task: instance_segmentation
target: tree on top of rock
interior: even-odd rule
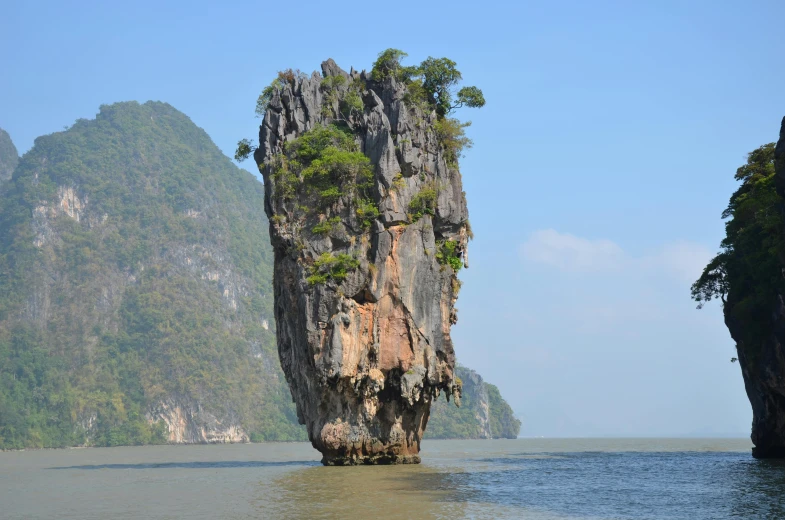
[[[374,80],[381,81],[388,77],[392,77],[409,85],[409,90],[415,96],[424,96],[430,105],[434,107],[439,117],[443,118],[456,109],[465,106],[476,108],[486,105],[482,91],[476,86],[463,87],[455,93],[454,90],[462,79],[462,74],[456,69],[456,62],[447,58],[437,58],[429,57],[416,67],[410,66],[403,66],[400,61],[409,55],[401,50],[391,48],[381,52],[373,67],[371,75]]]

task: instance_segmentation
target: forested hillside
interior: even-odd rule
[[[128,102],[102,107],[95,120],[80,120],[68,130],[39,138],[22,160],[0,208],[0,446],[7,448],[77,445],[113,445],[171,441],[188,442],[303,439],[277,362],[271,308],[271,259],[261,183],[222,154],[203,130],[168,104]]]

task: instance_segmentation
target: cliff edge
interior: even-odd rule
[[[753,413],[751,439],[754,445],[753,456],[760,458],[785,458],[785,199],[785,118],[778,143],[768,143],[751,152],[746,163],[737,169],[735,179],[741,182],[722,215],[726,220],[726,236],[721,245],[722,250],[706,267],[702,275],[692,286],[692,297],[701,305],[715,298],[722,299],[725,324],[735,342],[738,360]]]
[[[785,278],[785,257],[781,245],[785,238],[785,153],[785,118],[783,118],[779,138],[773,153],[774,182],[779,200],[777,201],[779,220],[777,228],[778,239],[778,253],[762,264],[771,263],[773,270],[777,271],[770,286],[771,293],[764,311],[760,317],[738,315],[733,309],[747,303],[739,291],[732,291],[725,306],[725,321],[732,336],[737,343],[738,357],[747,393],[753,412],[751,439],[754,445],[752,453],[757,458],[785,458],[785,289],[783,282]]]

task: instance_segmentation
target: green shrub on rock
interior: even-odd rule
[[[437,262],[443,265],[449,265],[457,273],[463,266],[463,262],[458,251],[458,242],[454,240],[445,240],[437,242],[437,251],[435,255]]]
[[[322,284],[330,280],[340,283],[348,276],[348,271],[356,269],[359,265],[359,261],[351,255],[343,253],[337,255],[327,252],[320,255],[309,268],[310,275],[306,281],[311,285]]]
[[[357,217],[360,221],[361,225],[364,230],[368,230],[375,219],[379,217],[380,213],[375,202],[364,198],[358,205],[356,212]]]
[[[312,232],[316,234],[329,234],[333,232],[337,226],[341,223],[341,218],[338,216],[336,216],[321,222],[312,228]]]
[[[438,119],[434,124],[434,130],[437,138],[443,148],[445,160],[449,166],[456,167],[464,149],[471,148],[473,144],[472,140],[465,135],[465,129],[471,125],[471,121],[462,123],[457,119],[453,118]]]
[[[332,204],[345,195],[350,195],[352,200],[361,200],[372,185],[373,174],[369,159],[360,151],[351,133],[334,125],[316,127],[286,145],[284,153],[277,156],[271,165],[273,172],[271,176],[274,182],[274,190],[272,196],[280,201],[291,199],[302,188],[317,196],[319,206],[323,208]]]
[[[400,82],[406,82],[411,81],[411,78],[416,75],[418,71],[417,67],[409,66],[403,66],[401,63],[402,59],[408,56],[408,54],[398,49],[389,48],[379,54],[377,59],[374,63],[371,72],[371,77],[376,81],[382,81],[387,78],[391,77]]]
[[[435,213],[437,194],[435,183],[429,183],[422,187],[420,191],[413,197],[408,207],[410,218],[413,223],[419,220],[423,215],[428,214],[434,217]]]

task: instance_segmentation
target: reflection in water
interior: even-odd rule
[[[463,517],[461,502],[450,496],[452,492],[444,485],[423,486],[418,484],[428,477],[438,480],[444,475],[431,468],[421,465],[401,465],[403,466],[317,467],[303,468],[289,473],[271,482],[262,482],[259,506],[264,517],[288,519],[313,518],[459,518]]]
[[[733,483],[728,499],[732,516],[739,518],[767,518],[776,519],[785,518],[785,460],[760,460],[748,459],[742,463],[726,468],[725,475],[718,475]]]

